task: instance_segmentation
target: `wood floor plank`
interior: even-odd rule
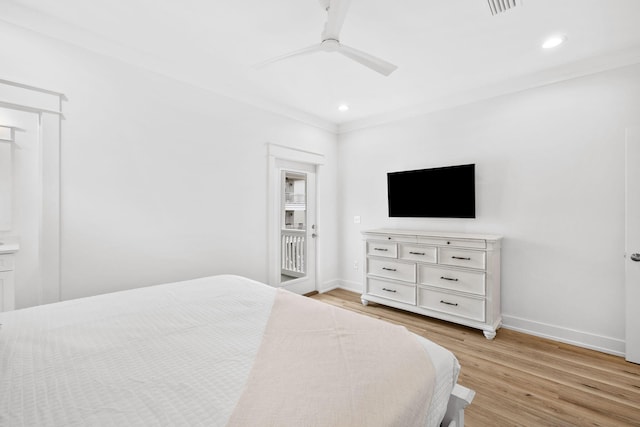
[[[493,341],[486,340],[481,331],[372,303],[367,306],[361,304],[359,294],[337,288],[327,293],[314,295],[312,298],[359,313],[400,325],[447,348],[455,354],[462,367],[458,383],[477,391],[472,405],[465,411],[465,426],[480,426],[640,426],[640,365],[630,363],[619,357],[509,330],[501,329]]]

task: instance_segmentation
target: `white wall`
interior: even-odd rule
[[[342,134],[339,138],[340,226],[343,287],[360,288],[362,272],[353,269],[354,261],[362,262],[361,230],[381,227],[497,233],[504,235],[502,258],[502,305],[505,325],[620,354],[624,351],[624,273],[623,269],[624,233],[624,143],[625,127],[640,120],[640,66],[634,66],[522,92],[373,128]],[[386,172],[466,163],[476,163],[477,218],[466,220],[444,219],[391,219],[387,216],[386,193]],[[361,224],[353,224],[354,215],[361,215]],[[428,188],[415,197],[428,197]]]
[[[0,55],[3,59],[0,77],[64,92],[70,100],[63,105],[66,116],[62,131],[61,174],[62,212],[62,245],[61,295],[66,299],[165,282],[223,273],[239,274],[267,282],[267,141],[324,154],[326,161],[321,178],[318,220],[324,231],[319,247],[321,262],[319,274],[320,284],[337,279],[335,194],[336,188],[336,135],[256,108],[150,72],[0,22]],[[18,307],[31,300],[25,287],[17,290]]]

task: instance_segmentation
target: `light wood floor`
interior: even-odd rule
[[[323,294],[318,294],[311,297],[344,308],[405,326],[410,330],[447,348],[455,354],[462,367],[458,383],[477,391],[475,399],[465,412],[465,426],[640,426],[640,365],[629,363],[622,358],[504,329],[499,330],[496,338],[492,341],[486,340],[481,331],[460,326],[372,303],[365,307],[360,302],[360,295],[340,289]]]

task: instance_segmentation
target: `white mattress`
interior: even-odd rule
[[[245,384],[258,349],[275,294],[275,288],[237,276],[225,275],[150,287],[68,301],[0,314],[0,425],[75,426],[226,425]],[[429,414],[429,426],[437,425],[444,414],[449,396],[459,371],[458,362],[449,351],[425,339],[420,338],[436,369],[436,384]]]

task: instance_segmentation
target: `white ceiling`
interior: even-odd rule
[[[0,19],[113,56],[226,95],[327,127],[347,129],[370,120],[455,104],[612,67],[640,62],[640,0],[522,0],[517,7],[493,17],[486,0],[352,0],[341,35],[341,42],[396,64],[400,68],[386,78],[338,54],[320,53],[292,58],[257,71],[252,64],[319,42],[326,15],[316,0],[15,0],[0,0],[3,9]],[[546,36],[561,32],[568,36],[568,42],[554,50],[544,51],[539,47]],[[336,110],[340,103],[348,103],[351,109],[347,113]]]

